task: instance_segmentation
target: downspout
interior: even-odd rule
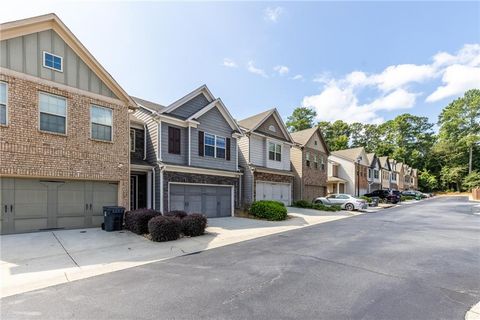
[[[165,166],[161,166],[163,167],[160,167],[160,211],[162,214],[162,215],[164,214],[164,210],[163,187],[163,171],[165,170]]]
[[[143,160],[146,160],[147,155],[147,151],[145,150],[147,150],[146,146],[147,148],[146,139],[146,135],[147,127],[145,123],[144,124],[144,155]]]
[[[188,129],[188,165],[191,166],[191,127],[189,124]]]
[[[153,191],[152,197],[153,199],[153,210],[156,210],[156,205],[155,196],[156,192],[155,185],[155,181],[156,177],[155,172],[155,167],[152,167],[153,179],[152,177]]]

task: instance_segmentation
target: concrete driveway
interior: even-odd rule
[[[127,231],[106,232],[98,228],[67,230],[0,236],[1,251],[0,268],[1,281],[0,288],[0,296],[3,297],[107,273],[200,251],[223,246],[268,235],[353,216],[359,213],[339,212],[324,212],[305,209],[289,208],[290,220],[275,222],[233,217],[210,219],[206,235],[193,238],[183,238],[173,242],[156,243]]]

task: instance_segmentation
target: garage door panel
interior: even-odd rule
[[[48,219],[46,218],[42,218],[38,219],[15,219],[14,224],[14,232],[28,232],[28,231],[44,229],[48,228]]]
[[[58,187],[58,204],[57,208],[58,212],[58,216],[62,217],[69,216],[81,216],[84,220],[86,207],[85,184],[84,182],[67,182]]]
[[[60,228],[81,228],[85,227],[85,217],[83,216],[79,216],[75,217],[57,217],[57,227]],[[98,224],[102,224],[100,223],[103,222],[103,215],[102,217],[102,221]]]
[[[256,182],[256,200],[268,200],[281,201],[286,205],[290,205],[291,195],[291,185],[283,183],[263,182]]]

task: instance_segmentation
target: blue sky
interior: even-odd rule
[[[317,109],[319,120],[341,120],[379,123],[405,112],[427,116],[435,123],[442,108],[469,88],[480,87],[480,2],[244,2],[240,3],[212,2],[167,3],[159,2],[27,2],[11,1],[0,13],[1,22],[51,12],[55,12],[124,88],[129,94],[164,104],[169,104],[204,83],[208,85],[214,95],[221,98],[236,118],[240,119],[276,106],[285,119],[298,106],[307,106]]]

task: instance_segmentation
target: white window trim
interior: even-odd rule
[[[282,162],[283,160],[282,150],[283,146],[282,143],[277,142],[273,141],[267,141],[267,160],[269,161]],[[275,159],[273,160],[269,159],[269,148],[270,144],[274,144],[275,145],[275,149],[274,153],[275,155]],[[281,161],[277,160],[276,154],[278,154],[276,150],[277,150],[277,145],[280,146],[280,155]]]
[[[6,111],[5,124],[1,124],[0,122],[0,126],[8,126],[9,122],[8,97],[8,83],[6,82],[0,81],[0,84],[5,84],[5,107]]]
[[[110,108],[94,104],[90,104],[90,139],[101,142],[113,143],[114,141],[114,125],[113,127],[114,121],[114,110]],[[112,119],[112,125],[110,125],[111,129],[111,140],[105,140],[101,139],[93,138],[92,133],[92,123],[93,125],[92,116],[92,108],[95,107],[106,109],[111,111]],[[97,123],[100,125],[101,125],[108,126],[106,125]]]
[[[52,53],[47,51],[43,51],[42,58],[43,56],[42,63],[43,67],[59,72],[62,72],[63,74],[63,57],[58,55],[56,55]],[[48,66],[45,64],[46,56],[46,54],[52,55],[54,57],[60,58],[61,62],[61,69],[59,70],[55,68]]]
[[[68,132],[68,102],[67,98],[62,96],[56,95],[41,91],[39,91],[38,98],[38,130],[42,132],[51,134],[62,135],[66,136]],[[40,97],[42,94],[65,100],[65,116],[47,112],[42,112],[40,109]],[[65,132],[63,133],[50,131],[41,129],[41,113],[58,116],[65,117]]]
[[[205,132],[204,133],[204,156],[213,158],[222,159],[226,160],[227,146],[226,140],[227,138],[225,137],[216,135],[211,133]],[[206,155],[206,149],[207,145],[206,140],[206,136],[207,134],[214,137],[214,145],[208,144],[208,146],[213,146],[214,148],[214,155],[213,157],[208,155]],[[224,149],[225,151],[225,156],[223,157],[217,157],[217,138],[223,138],[225,141],[225,148],[218,148],[220,149]]]
[[[130,143],[130,152],[135,152],[136,150],[135,139],[136,141],[136,133],[135,129],[130,129],[130,133],[131,135],[133,131],[133,143]]]

